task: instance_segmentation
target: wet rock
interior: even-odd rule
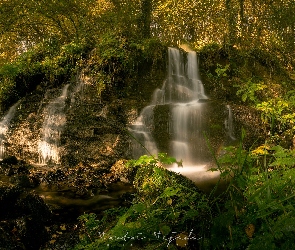
[[[125,166],[127,161],[125,160],[118,160],[111,168],[109,172],[103,175],[103,180],[106,185],[109,183],[110,183],[119,182],[117,181],[128,183],[132,183],[131,174],[129,169]]]
[[[0,174],[9,177],[5,179],[9,182],[20,187],[27,188],[32,188],[36,187],[40,183],[38,179],[34,178],[35,177],[30,174],[30,170],[33,167],[29,165],[22,161],[18,161],[16,165],[14,165],[6,163],[2,163],[0,166]]]
[[[51,212],[48,207],[40,197],[34,193],[28,192],[16,185],[1,183],[0,190],[0,231],[3,231],[0,235],[0,249],[38,249],[46,242],[48,238],[45,226],[51,220],[52,216]]]
[[[66,223],[68,224],[62,223],[57,223],[47,228],[48,231],[50,235],[50,240],[40,249],[45,250],[49,250],[56,249],[63,250],[74,249],[74,247],[79,241],[79,236],[77,226],[75,223]]]
[[[6,219],[8,218],[12,218],[19,215],[20,213],[21,212],[17,210],[16,204],[20,196],[24,190],[18,186],[13,185],[2,182],[0,182],[0,220]]]
[[[122,180],[129,181],[128,171],[124,168],[125,160],[115,162],[111,172],[108,167],[104,168],[100,166],[96,167],[81,163],[72,168],[60,167],[37,166],[33,167],[19,160],[17,165],[4,165],[13,170],[11,176],[1,174],[0,191],[0,249],[72,249],[79,240],[79,232],[75,228],[75,224],[77,217],[85,212],[100,212],[106,209],[116,206],[130,206],[133,197],[132,194],[134,191],[131,184],[122,183]],[[34,191],[31,191],[33,186],[35,182]],[[0,170],[5,166],[1,165]],[[108,178],[104,178],[109,173]]]
[[[50,221],[52,214],[50,210],[46,204],[44,203],[43,199],[36,194],[31,192],[26,195],[26,196],[19,199],[16,205],[20,208],[23,214],[35,219],[39,221],[39,223],[45,223]]]
[[[17,250],[22,250],[26,249],[24,244],[19,240],[12,239],[12,238],[16,238],[17,236],[15,233],[16,228],[15,227],[10,225],[8,228],[7,222],[0,222],[0,249],[4,249],[8,250],[12,249]],[[13,233],[10,233],[11,232]]]
[[[15,220],[14,233],[18,237],[25,247],[26,250],[38,250],[48,239],[48,234],[46,230],[45,226],[42,222],[32,215],[33,216],[26,216],[19,218]]]
[[[18,163],[18,159],[14,156],[8,156],[6,157],[2,160],[1,165],[6,165],[4,164],[9,165],[16,165]]]
[[[25,175],[26,174],[22,174],[20,175],[12,176],[10,180],[10,182],[21,187],[26,188],[30,188],[32,186],[31,183],[29,176]]]
[[[97,91],[95,86],[90,84],[84,84],[81,89],[77,88],[79,84],[72,82],[69,87],[64,109],[64,113],[66,121],[59,138],[59,143],[58,147],[59,155],[59,164],[66,166],[72,167],[81,162],[96,166],[99,162],[106,161],[109,168],[117,159],[128,157],[128,136],[125,132],[126,126],[131,105],[121,100],[115,100],[110,103],[103,103],[97,96]],[[40,141],[42,141],[43,125],[46,114],[46,108],[50,102],[56,98],[60,92],[60,88],[55,89],[48,89],[41,92],[34,92],[22,99],[21,106],[17,110],[14,118],[11,123],[9,134],[7,140],[6,154],[10,154],[31,164],[38,164],[45,163],[40,152]],[[6,159],[4,164],[17,164],[16,158]],[[52,161],[54,167],[57,162]]]

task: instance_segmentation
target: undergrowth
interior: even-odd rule
[[[134,180],[134,185],[137,190],[132,206],[124,211],[120,217],[116,217],[112,223],[113,226],[97,229],[106,219],[110,215],[108,210],[105,216],[102,220],[96,220],[94,215],[83,215],[79,217],[84,226],[81,236],[81,244],[77,245],[75,249],[126,249],[132,247],[136,249],[176,249],[175,242],[186,242],[178,244],[187,244],[189,241],[192,246],[198,245],[197,241],[203,238],[202,231],[206,223],[205,219],[211,217],[207,197],[190,181],[177,174],[172,174],[162,166],[163,162],[168,163],[176,163],[175,159],[167,157],[163,154],[157,159],[146,156],[141,157],[138,161],[130,161],[128,168],[138,168]]]
[[[132,204],[129,208],[117,208],[106,211],[103,219],[98,219],[95,214],[86,214],[79,217],[82,227],[80,236],[82,241],[75,247],[78,249],[197,249],[291,249],[295,242],[295,192],[295,175],[294,160],[295,150],[285,149],[280,146],[272,146],[267,143],[253,150],[243,150],[242,141],[238,147],[226,147],[223,154],[217,160],[217,168],[211,169],[220,171],[220,180],[226,180],[228,184],[226,190],[220,194],[217,193],[219,182],[209,195],[201,191],[190,181],[184,177],[166,170],[164,165],[176,163],[175,159],[161,153],[158,158],[143,155],[138,161],[131,161],[125,167],[136,171],[133,184],[137,191]]]

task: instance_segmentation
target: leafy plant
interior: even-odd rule
[[[266,248],[277,249],[286,249],[295,242],[291,235],[295,232],[293,222],[295,218],[294,209],[294,167],[294,150],[286,150],[279,146],[271,147],[266,143],[249,152],[243,150],[241,146],[226,148],[226,153],[218,159],[218,167],[221,172],[221,177],[229,182],[224,193],[212,200],[212,206],[217,207],[218,215],[213,219],[210,241],[214,249],[221,246],[231,249],[239,249],[243,248],[252,249]]]
[[[254,82],[253,79],[248,79],[244,84],[240,85],[236,85],[234,86],[239,88],[236,93],[237,95],[241,95],[242,101],[245,102],[248,100],[249,101],[253,103],[255,103],[259,102],[259,98],[257,96],[257,92],[264,90],[267,86],[264,82]]]
[[[167,156],[166,154],[159,154],[158,158],[150,156],[143,156],[136,161],[129,162],[128,168],[137,167],[137,172],[134,181],[134,185],[137,191],[133,204],[122,216],[115,220],[113,228],[105,228],[104,234],[98,237],[93,242],[84,241],[79,245],[78,249],[115,249],[119,247],[124,249],[132,246],[136,246],[145,249],[156,247],[158,249],[176,249],[176,240],[184,239],[186,245],[190,243],[199,244],[196,237],[204,234],[206,227],[206,221],[200,223],[200,219],[209,213],[206,196],[196,188],[196,186],[184,177],[167,170],[159,165],[175,163],[175,159]],[[93,225],[93,217],[84,216],[85,229],[89,225]],[[90,230],[89,235],[88,239],[92,238]]]
[[[218,78],[222,77],[226,77],[227,76],[227,72],[229,68],[230,65],[228,64],[226,64],[223,68],[221,64],[217,64],[217,68],[215,70],[216,73]]]

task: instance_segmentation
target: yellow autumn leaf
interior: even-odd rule
[[[60,226],[60,229],[64,231],[66,230],[66,225],[64,224]]]
[[[49,243],[51,244],[53,244],[57,241],[55,240],[50,240]]]
[[[185,247],[188,243],[188,236],[186,232],[184,232],[179,234],[178,234],[176,238],[176,245],[180,247]]]
[[[251,238],[252,238],[253,235],[255,231],[255,226],[252,224],[250,224],[246,226],[245,231],[248,237]]]
[[[170,205],[172,205],[172,199],[168,199],[170,200],[167,200],[167,204]]]

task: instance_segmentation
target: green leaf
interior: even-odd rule
[[[142,213],[146,208],[145,204],[141,203],[139,203],[134,205],[133,204],[132,208],[135,212],[140,213]]]
[[[165,225],[164,225],[160,227],[160,230],[163,236],[169,235],[168,234],[171,232],[171,228],[169,226]]]
[[[175,158],[171,157],[170,157],[165,153],[158,153],[158,158],[161,163],[166,164],[172,164],[177,162]]]
[[[164,197],[170,197],[176,195],[180,190],[180,188],[176,188],[176,189],[172,187],[167,187],[164,191],[162,195],[160,196],[161,198]]]

